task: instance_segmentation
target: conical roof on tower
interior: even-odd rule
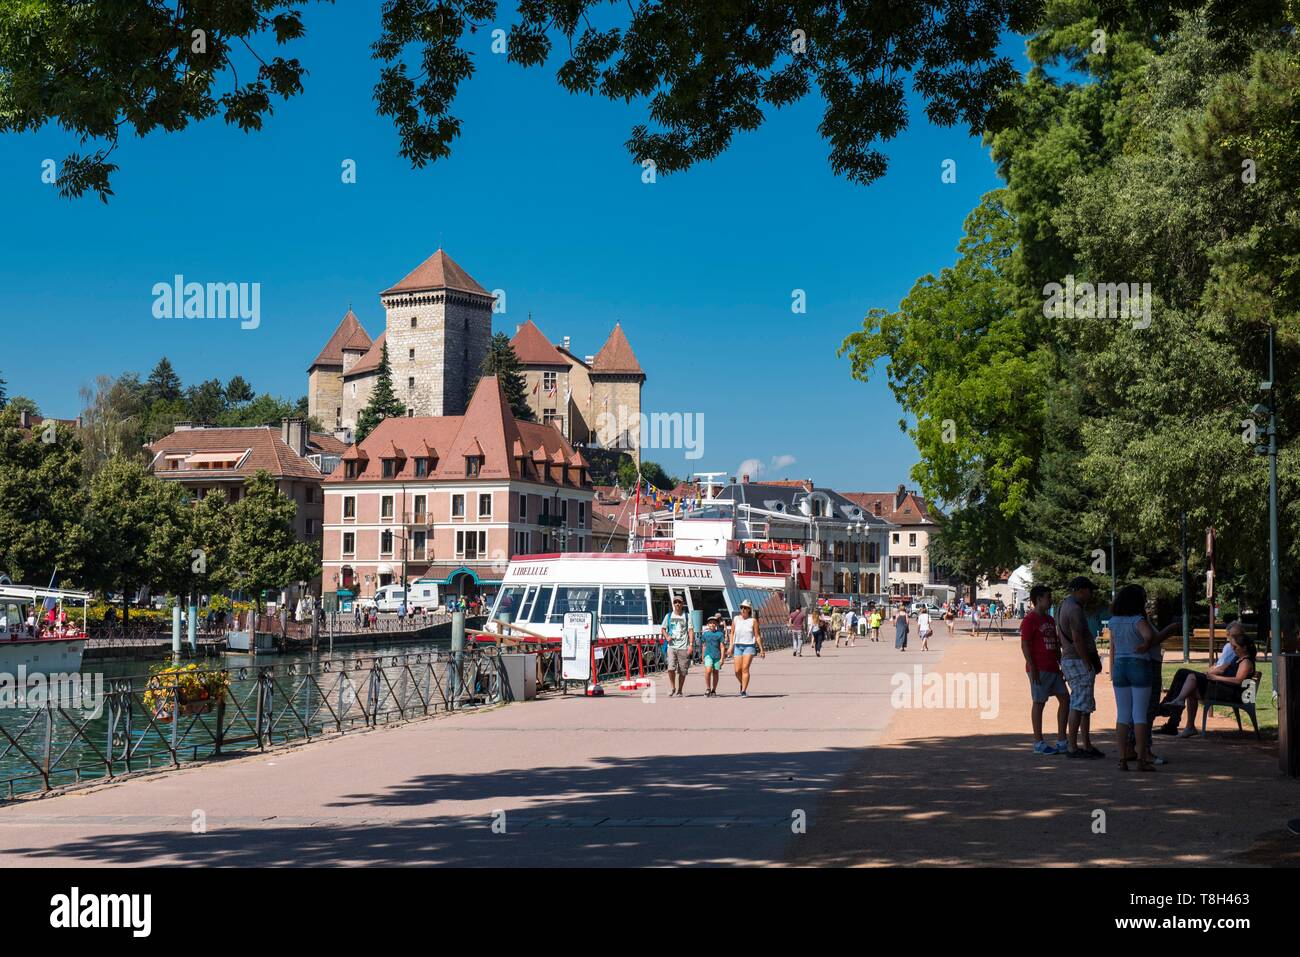
[[[568,368],[569,363],[530,318],[522,324],[510,342],[519,361],[526,365],[554,365]]]
[[[491,297],[490,293],[465,272],[465,271],[440,248],[436,252],[413,270],[394,286],[382,292],[381,296],[406,292],[428,291],[446,289]]]
[[[309,367],[309,371],[319,366],[341,368],[343,364],[343,350],[350,349],[365,351],[373,343],[350,307],[338,326],[316,358]]]
[[[616,323],[605,343],[592,361],[592,369],[596,372],[635,374],[644,375],[629,341],[621,328],[621,324]]]

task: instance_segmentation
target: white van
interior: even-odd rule
[[[398,612],[406,598],[406,592],[402,585],[393,584],[384,586],[377,590],[374,596],[375,608],[380,612]]]
[[[420,582],[416,582],[409,587],[409,594],[401,585],[395,584],[384,586],[377,591],[374,597],[376,607],[379,612],[400,612],[403,600],[406,600],[408,613],[431,611],[438,606],[438,589],[436,584]]]

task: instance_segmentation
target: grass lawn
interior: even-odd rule
[[[1256,715],[1259,722],[1261,734],[1267,737],[1276,737],[1278,726],[1278,713],[1273,694],[1271,661],[1261,659],[1258,663],[1260,682],[1256,703]],[[1175,673],[1179,668],[1187,667],[1202,671],[1206,671],[1209,665],[1204,655],[1194,656],[1192,661],[1186,664],[1174,657],[1167,655],[1163,663],[1163,687],[1168,688]],[[1215,715],[1224,717],[1232,723],[1232,713],[1230,709],[1220,707],[1215,711]],[[1250,732],[1250,722],[1248,716],[1242,714],[1242,721],[1245,731]],[[1200,716],[1198,712],[1196,723],[1200,728]]]

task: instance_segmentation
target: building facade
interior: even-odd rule
[[[646,377],[623,330],[618,322],[597,354],[580,357],[571,351],[569,336],[553,344],[530,319],[518,327],[511,343],[523,368],[529,405],[539,422],[554,424],[567,439],[579,445],[624,450],[640,463],[641,421],[641,394]]]
[[[280,427],[233,428],[178,425],[172,433],[147,446],[152,457],[147,468],[159,479],[181,483],[195,500],[213,492],[224,495],[232,503],[242,498],[245,480],[264,470],[275,480],[277,488],[297,505],[294,530],[301,541],[313,543],[321,540],[323,510],[322,481],[341,459],[346,447],[331,435],[309,432],[305,419],[284,419]]]
[[[929,555],[930,537],[937,526],[929,503],[916,492],[901,484],[892,492],[863,492],[845,493],[844,497],[854,502],[871,515],[885,520],[897,527],[891,531],[889,546],[889,594],[894,597],[919,597],[926,594],[934,595],[947,587],[947,579],[935,569]]]
[[[741,482],[702,489],[690,503],[639,515],[633,550],[668,551],[678,555],[733,556],[741,573],[793,576],[795,588],[807,601],[821,597],[843,596],[861,600],[886,594],[889,586],[889,536],[894,526],[830,489],[816,487],[810,480],[755,483],[743,477]]]
[[[308,411],[327,428],[351,435],[377,381],[383,350],[387,345],[394,392],[409,416],[435,417],[463,415],[468,403],[470,384],[482,365],[490,344],[494,297],[440,249],[396,284],[379,294],[385,313],[385,330],[372,341],[350,308],[308,370]]]
[[[387,584],[436,583],[445,594],[469,596],[497,588],[509,560],[520,555],[592,549],[592,491],[587,462],[553,426],[516,421],[496,377],[482,377],[463,415],[421,416],[385,419],[363,442],[346,450],[340,467],[324,481],[324,589],[366,597]]]

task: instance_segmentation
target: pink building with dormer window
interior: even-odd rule
[[[496,377],[481,378],[463,416],[387,418],[364,441],[344,452],[341,467],[324,480],[323,566],[325,591],[343,591],[365,598],[387,584],[437,583],[440,595],[475,595],[482,589],[495,591],[510,559],[516,555],[589,550],[592,545],[592,505],[594,494],[585,460],[553,426],[517,421]]]

